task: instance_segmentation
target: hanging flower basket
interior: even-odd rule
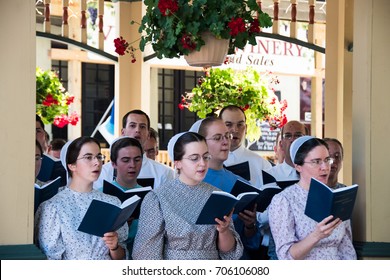
[[[36,70],[36,113],[42,120],[46,124],[53,124],[61,128],[68,124],[75,125],[79,122],[79,115],[75,112],[69,113],[69,107],[74,101],[74,97],[67,92],[66,91],[56,73],[50,70],[44,71],[37,67]]]
[[[288,121],[285,112],[287,105],[287,100],[279,101],[274,92],[273,85],[279,83],[276,77],[270,73],[262,75],[252,68],[242,70],[211,68],[209,72],[206,72],[204,77],[200,78],[197,86],[183,96],[179,107],[182,111],[186,107],[190,112],[195,112],[199,118],[204,118],[213,113],[218,113],[224,107],[230,105],[235,105],[241,107],[244,112],[246,117],[247,131],[246,137],[251,142],[259,139],[261,131],[259,125],[259,121],[267,121],[272,129],[280,128]]]
[[[184,56],[187,62],[190,66],[201,67],[208,68],[206,67],[218,66],[222,64],[225,60],[226,56],[228,52],[229,44],[229,39],[219,39],[214,36],[211,32],[205,32],[201,34],[201,36],[206,44],[198,51],[195,50]]]
[[[225,39],[229,41],[229,45],[228,50],[232,52],[237,48],[244,49],[247,44],[257,45],[256,36],[260,35],[261,27],[268,27],[272,26],[272,20],[270,16],[262,11],[256,0],[190,0],[144,0],[146,10],[141,22],[130,21],[133,24],[139,24],[139,28],[140,38],[132,42],[128,42],[122,37],[116,38],[114,42],[116,51],[121,56],[129,52],[132,62],[136,62],[134,53],[138,48],[131,45],[139,41],[139,49],[144,52],[146,44],[151,44],[157,58],[178,58],[182,55],[188,55],[193,52],[196,53],[201,50],[207,45],[206,40],[203,36],[204,32],[209,32],[219,39]],[[193,60],[189,60],[191,65]],[[198,62],[196,66],[202,62]]]

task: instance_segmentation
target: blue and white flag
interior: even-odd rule
[[[99,126],[98,130],[108,143],[111,145],[111,144],[115,138],[114,131],[115,131],[114,126],[114,104],[112,104],[110,116]]]

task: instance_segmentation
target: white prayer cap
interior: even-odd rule
[[[169,140],[167,148],[168,152],[168,154],[172,162],[174,162],[174,147],[178,139],[183,135],[189,132],[182,132],[175,135]]]
[[[293,163],[295,162],[295,159],[297,152],[302,145],[307,141],[314,138],[313,136],[303,136],[298,138],[293,141],[290,147],[290,156]]]
[[[70,145],[74,140],[69,140],[69,141],[65,143],[65,145],[61,148],[60,157],[61,162],[66,171],[66,177],[67,185],[69,181],[69,177],[67,165],[66,158],[68,150],[68,149]]]
[[[114,143],[122,139],[127,138],[132,138],[128,136],[121,136],[117,138],[112,141],[110,145],[110,155],[112,152],[112,148]]]
[[[71,140],[67,141],[61,149],[60,154],[60,159],[62,164],[65,169],[67,169],[66,157],[69,146],[73,141],[74,140]]]
[[[189,132],[194,132],[199,133],[200,125],[201,127],[202,121],[205,119],[201,119],[199,120],[198,120],[193,124],[189,130]]]

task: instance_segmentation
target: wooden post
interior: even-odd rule
[[[275,34],[279,34],[279,27],[280,25],[278,17],[279,17],[279,0],[274,0],[274,17],[272,29],[272,33]]]
[[[68,16],[68,10],[69,0],[62,0],[63,9],[62,32],[62,36],[67,38],[69,37],[69,33]]]
[[[81,20],[80,26],[81,28],[81,42],[86,44],[87,42],[87,35],[86,12],[86,0],[81,0],[80,2]]]
[[[297,0],[290,0],[291,6],[291,16],[290,33],[290,37],[293,38],[297,38],[297,25],[296,21],[297,11]]]
[[[315,14],[315,8],[316,0],[309,0],[309,17],[308,34],[308,42],[310,43],[314,43],[314,28],[315,20],[314,22]]]
[[[98,18],[98,26],[99,30],[98,37],[98,47],[100,50],[104,50],[104,37],[103,28],[104,24],[103,20],[104,10],[104,0],[98,0],[98,12],[97,10]]]
[[[44,17],[43,32],[50,33],[51,31],[50,13],[50,0],[44,0]]]

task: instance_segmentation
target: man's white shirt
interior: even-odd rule
[[[272,167],[268,172],[270,174],[278,181],[282,181],[299,180],[299,176],[294,168],[289,165],[284,161],[283,163],[277,165]]]

